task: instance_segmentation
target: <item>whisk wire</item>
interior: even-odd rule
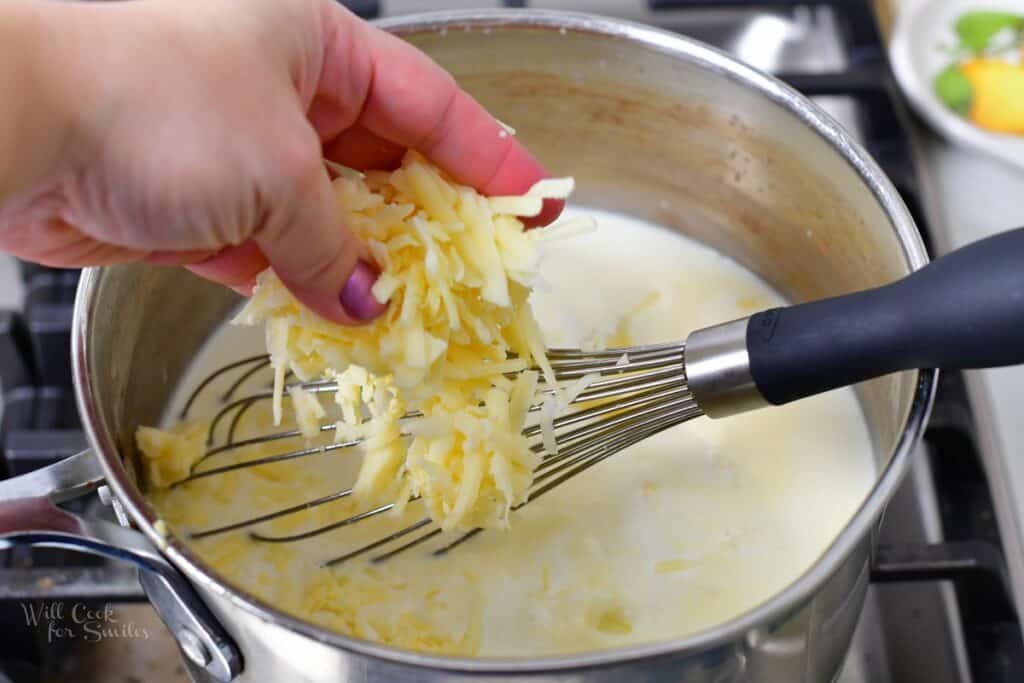
[[[193,472],[190,476],[171,486],[179,486],[193,481],[211,476],[253,467],[283,462],[342,449],[350,448],[362,444],[361,440],[344,441],[346,442],[326,444],[280,454],[277,454]]]
[[[512,511],[517,511],[586,470],[626,448],[682,421],[688,413],[684,411],[675,411],[681,419],[677,422],[668,422],[660,424],[648,424],[644,428],[622,434],[605,442],[597,442],[558,469],[550,473],[562,473],[545,484],[531,491],[530,498],[520,504],[513,507]],[[442,530],[438,528],[383,554],[370,559],[375,563],[380,563],[421,544],[440,534]],[[463,534],[448,544],[434,551],[432,555],[436,557],[446,554],[483,531],[483,528],[476,528]],[[384,545],[375,543],[324,563],[324,566],[333,566],[352,559]],[[418,524],[399,531],[411,533]],[[534,486],[547,477],[540,476],[535,479]],[[695,416],[701,414],[698,407]]]
[[[571,402],[580,408],[555,418],[550,426],[555,430],[556,452],[547,452],[542,442],[543,424],[534,424],[524,429],[525,438],[542,441],[530,446],[535,453],[542,453],[527,500],[511,508],[516,511],[603,460],[661,431],[703,414],[687,386],[684,343],[668,343],[588,352],[577,349],[549,349],[548,358],[558,382],[578,381],[582,377],[597,375]],[[242,419],[256,404],[273,399],[273,391],[265,384],[249,395],[239,396],[242,387],[271,366],[268,355],[246,358],[226,366],[206,378],[188,398],[182,415],[186,415],[201,392],[233,370],[241,372],[220,397],[222,405],[209,424],[206,451],[187,478],[176,485],[237,470],[288,461],[359,446],[361,439],[301,448],[213,467],[204,467],[205,459],[248,447],[301,438],[304,433],[295,429],[235,439]],[[429,516],[323,563],[328,568],[405,541],[370,560],[379,563],[441,535],[443,531]],[[192,538],[204,538],[263,524],[352,496],[351,487],[243,520],[191,533]],[[397,508],[391,502],[300,532],[278,535],[252,530],[249,536],[256,541],[274,543],[302,541],[382,515]],[[325,379],[293,384],[311,393],[329,393],[337,390],[336,382]],[[482,529],[473,529],[433,551],[432,555],[443,555],[477,535]],[[550,386],[541,378],[537,395],[561,395],[562,387]],[[216,443],[222,422],[231,415],[224,442]],[[412,410],[401,419],[414,419],[423,415]],[[322,424],[321,434],[336,429],[334,424]],[[541,401],[530,406],[530,412],[540,411]],[[417,495],[409,503],[421,500]]]
[[[189,534],[191,539],[199,539],[241,529],[253,525],[269,521],[291,514],[312,509],[330,502],[350,496],[354,491],[350,488],[324,496],[315,499],[256,517],[225,525]]]
[[[231,363],[224,366],[209,375],[195,388],[186,401],[179,416],[182,420],[186,419],[189,413],[191,408],[203,390],[209,386],[220,377],[235,369],[254,363],[261,363],[269,366],[269,355],[262,355],[245,358]]]

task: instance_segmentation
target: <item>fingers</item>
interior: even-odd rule
[[[318,91],[317,118],[330,124],[332,134],[354,125],[401,148],[413,148],[423,153],[461,183],[472,186],[488,196],[521,194],[547,175],[541,164],[477,102],[457,86],[453,78],[423,53],[398,38],[356,20],[342,8],[334,8],[327,17],[335,25],[330,28],[322,79]],[[536,222],[550,222],[561,211],[561,202],[550,202]]]
[[[357,267],[363,250],[349,231],[341,222],[336,197],[328,176],[317,156],[312,158],[315,173],[311,173],[305,191],[301,185],[289,205],[256,234],[255,243],[286,287],[305,305],[326,319],[343,324],[363,324],[381,314],[385,308],[374,299],[369,291],[378,273],[365,262]],[[229,256],[224,258],[234,267],[237,256]],[[239,268],[237,275],[245,270]]]
[[[14,219],[0,230],[0,249],[17,257],[51,267],[70,268],[111,265],[135,261],[147,257],[147,252],[132,250],[104,243],[85,235],[61,219],[31,219],[17,224]]]
[[[240,245],[227,247],[198,262],[192,262],[186,266],[190,271],[207,279],[227,286],[244,295],[251,294],[257,275],[268,267],[269,263],[257,244],[250,240]]]
[[[193,264],[200,263],[206,260],[216,253],[208,250],[192,250],[190,251],[155,251],[147,255],[143,260],[147,263],[152,265],[171,266],[187,266]]]
[[[390,170],[396,168],[400,163],[405,151],[401,146],[378,137],[361,126],[353,126],[330,141],[324,148],[325,157],[331,160],[349,167],[361,170]]]

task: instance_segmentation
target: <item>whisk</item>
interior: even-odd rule
[[[1024,363],[1024,229],[1018,229],[967,246],[890,285],[829,299],[767,310],[745,318],[691,332],[686,341],[597,351],[552,349],[547,353],[558,383],[596,375],[573,403],[591,405],[555,418],[556,452],[545,451],[540,426],[530,426],[523,432],[541,458],[526,505],[608,458],[653,435],[699,416],[719,418],[771,405],[779,405],[897,371],[921,368],[978,368]],[[201,393],[216,383],[230,383],[220,409],[210,424],[207,451],[185,482],[261,465],[284,462],[358,445],[358,440],[292,449],[241,462],[209,467],[208,459],[247,446],[302,439],[298,429],[237,439],[239,422],[254,405],[273,398],[269,389],[241,395],[242,387],[270,367],[269,357],[262,355],[239,360],[218,370],[198,385],[185,405],[183,418]],[[442,530],[427,516],[419,521],[325,562],[328,567],[366,555],[378,563],[438,537]],[[350,488],[237,522],[193,532],[192,538],[209,537],[300,513],[352,495]],[[307,539],[384,514],[395,507],[388,503],[300,533],[283,535],[249,532],[254,540],[271,543],[287,543]],[[432,550],[434,555],[443,555],[481,532],[476,528]],[[314,393],[335,391],[333,381],[301,382],[302,388]],[[326,423],[320,430],[332,431],[335,425]]]

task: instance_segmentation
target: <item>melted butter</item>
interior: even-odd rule
[[[282,608],[333,630],[405,648],[482,656],[533,656],[568,653],[674,638],[718,624],[761,603],[803,573],[826,548],[868,492],[875,477],[867,429],[852,391],[841,390],[790,405],[717,421],[702,418],[674,428],[611,458],[513,515],[511,530],[485,532],[441,559],[416,549],[379,566],[356,560],[327,571],[319,564],[423,516],[413,503],[401,519],[378,519],[291,544],[258,544],[239,532],[194,542],[197,552],[233,583]],[[713,251],[661,228],[611,213],[587,211],[599,220],[596,232],[546,245],[540,283],[531,302],[550,346],[575,346],[599,336],[609,342],[647,343],[683,339],[691,330],[783,303],[780,297],[751,273]],[[359,454],[351,449],[213,478],[154,495],[154,504],[176,532],[231,522],[346,488],[357,471]],[[213,367],[262,349],[262,335],[253,329],[224,327],[207,345],[181,387],[192,387]],[[266,533],[292,533],[335,521],[358,511],[351,501],[343,500],[258,527]],[[255,434],[267,428],[258,411],[247,428]]]

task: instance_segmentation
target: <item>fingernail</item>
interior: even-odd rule
[[[386,305],[379,303],[373,295],[371,289],[377,278],[378,274],[374,267],[363,261],[358,261],[342,290],[340,297],[341,305],[352,318],[361,321],[369,321],[379,316],[386,309]]]
[[[565,200],[547,198],[543,202],[541,211],[537,216],[522,218],[523,223],[526,228],[542,227],[550,224],[560,215],[565,207]]]

